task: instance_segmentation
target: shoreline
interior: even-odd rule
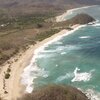
[[[70,9],[68,10],[64,13],[63,14],[56,17],[56,22],[59,22],[67,20],[65,18],[65,17],[71,14],[72,14],[73,11],[81,9],[85,9],[91,7],[96,6],[98,5],[90,5],[92,6],[87,6],[76,8]]]
[[[34,55],[31,60],[29,65],[25,68],[23,73],[22,74],[22,85],[23,83],[26,87],[26,92],[31,93],[34,88],[35,87],[31,87],[31,85],[35,82],[33,82],[35,78],[36,80],[36,76],[32,77],[34,76],[30,76],[30,74],[32,71],[41,70],[36,66],[35,61],[36,57],[37,58],[39,52],[43,50],[44,50],[44,48],[48,46],[48,45],[54,43],[52,42],[56,42],[56,41],[61,39],[63,37],[73,33],[74,32],[82,27],[87,26],[85,25],[80,25],[76,24],[78,25],[74,25],[70,28],[73,28],[73,30],[63,30],[58,33],[57,33],[49,38],[48,38],[44,40],[40,43],[40,47],[39,45],[34,51],[34,54],[32,55]]]
[[[39,42],[34,45],[29,46],[29,50],[28,48],[25,52],[22,52],[8,60],[10,63],[11,64],[7,63],[6,63],[2,66],[0,66],[1,67],[0,76],[0,95],[3,99],[8,100],[18,100],[16,99],[21,96],[25,93],[25,89],[28,92],[26,89],[28,84],[24,84],[20,81],[22,81],[22,77],[25,70],[27,70],[31,63],[32,65],[34,59],[35,61],[35,58],[34,58],[38,53],[41,49],[41,48],[44,49],[45,47],[46,46],[62,38],[63,37],[68,35],[72,33],[82,27],[87,26],[85,25],[81,25],[77,24],[70,27],[74,30],[70,30],[64,29],[57,33],[56,33],[48,38],[44,39],[43,41]],[[10,65],[11,70],[9,79],[5,79],[5,73],[9,67]],[[66,11],[65,13],[60,16],[64,16],[61,18],[61,17],[58,16],[58,18],[61,22],[63,17],[63,20],[65,15],[67,16]],[[79,9],[83,8],[83,7],[79,8],[77,8],[68,10],[70,14],[71,11]],[[33,79],[29,81],[31,82],[30,85],[28,87],[29,89],[31,84],[32,86],[34,78]],[[84,8],[90,7],[92,6],[86,6]],[[32,92],[32,87],[31,90]]]
[[[24,93],[26,86],[21,83],[21,76],[25,68],[27,68],[27,67],[30,63],[31,59],[34,57],[34,53],[36,49],[40,47],[46,43],[47,43],[58,37],[61,38],[61,36],[65,36],[66,34],[66,36],[74,32],[71,32],[74,31],[80,28],[81,27],[83,27],[79,25],[75,25],[71,27],[74,29],[71,31],[65,29],[66,30],[62,30],[58,33],[57,33],[50,37],[32,46],[30,46],[30,48],[23,53],[16,56],[12,58],[11,58],[10,62],[11,60],[12,64],[7,64],[7,63],[3,66],[2,67],[0,75],[0,93],[1,97],[7,100],[17,100],[18,97],[22,96],[25,92]],[[11,70],[10,74],[10,78],[8,79],[3,79],[5,78],[4,74],[7,70],[7,69],[10,65]],[[5,83],[5,90],[3,87]],[[16,62],[15,59],[18,59]],[[4,92],[6,91],[7,93]]]

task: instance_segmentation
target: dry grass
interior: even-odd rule
[[[16,54],[20,51],[23,50],[25,51],[29,45],[34,45],[39,39],[43,38],[43,39],[48,37],[44,36],[44,34],[49,31],[46,30],[51,30],[51,27],[53,23],[51,22],[47,22],[46,20],[55,16],[56,13],[50,11],[46,12],[37,12],[36,14],[36,12],[32,14],[25,15],[21,15],[16,17],[15,16],[11,18],[7,17],[9,16],[4,17],[3,14],[1,18],[0,17],[1,22],[0,20],[0,25],[5,24],[6,24],[8,25],[3,27],[1,25],[0,27],[0,64],[2,64],[10,58]],[[38,38],[37,35],[38,34],[40,35]],[[41,33],[44,33],[42,34],[43,36],[41,36]],[[10,24],[7,24],[8,22]],[[49,34],[50,36],[50,31]]]
[[[1,36],[0,39],[0,64],[1,64],[7,60],[12,56],[19,52],[22,48],[23,49],[25,50],[28,45],[33,44],[34,46],[35,43],[33,38],[36,33],[37,32],[33,29],[29,30],[31,29],[27,30],[29,29],[21,31],[11,32],[10,31],[8,32],[3,33],[6,35]]]

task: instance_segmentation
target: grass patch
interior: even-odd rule
[[[6,31],[10,29],[10,30],[13,29],[17,29],[21,30],[19,29],[32,28],[38,26],[40,24],[45,23],[45,19],[46,21],[47,19],[55,16],[56,14],[52,12],[48,12],[44,13],[37,13],[26,15],[13,17],[9,18],[10,17],[6,16],[4,18],[3,14],[0,19],[0,25],[4,25],[5,26],[0,26],[0,31]]]
[[[11,69],[9,67],[7,70],[7,73],[10,73],[11,71]]]
[[[47,38],[48,38],[58,32],[59,32],[59,29],[51,29],[48,31],[46,31],[42,33],[36,35],[35,40],[36,41],[41,41]]]

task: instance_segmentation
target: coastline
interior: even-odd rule
[[[9,60],[10,64],[8,63],[6,63],[2,66],[0,66],[1,67],[0,76],[0,96],[6,100],[17,100],[17,98],[21,96],[25,93],[33,91],[32,90],[31,86],[33,83],[33,79],[34,81],[33,77],[30,81],[30,84],[28,82],[27,84],[23,84],[24,82],[22,84],[22,77],[23,79],[22,75],[26,69],[27,72],[28,66],[30,69],[30,65],[33,64],[33,59],[35,62],[35,58],[40,50],[42,50],[47,46],[52,43],[62,38],[63,37],[73,33],[75,31],[82,27],[87,26],[85,25],[81,25],[77,24],[70,27],[74,30],[70,30],[64,29],[48,38],[47,38],[40,42],[38,42],[34,45],[30,45],[29,48],[29,50],[28,48],[25,52],[21,52],[17,55],[13,57]],[[64,21],[64,17],[69,13],[69,14],[73,12],[72,11],[79,9],[91,7],[93,6],[84,6],[86,7],[77,8],[68,10],[68,13],[66,13],[66,12],[59,17],[60,16],[57,16],[59,21]],[[9,79],[5,79],[5,76],[4,76],[7,71],[7,70],[9,67],[10,65],[11,70]],[[29,90],[26,88],[30,88]],[[30,85],[28,86],[27,86],[28,84]],[[58,22],[57,19],[56,21]],[[4,87],[5,84],[5,89]],[[6,91],[7,93],[4,92]],[[27,78],[26,76],[25,78]]]
[[[83,7],[70,9],[68,10],[64,13],[63,14],[56,17],[56,22],[66,21],[64,20],[66,20],[65,17],[71,14],[72,14],[73,11],[81,9],[85,9],[91,7],[96,6],[98,5],[94,5],[92,6],[85,6]]]
[[[17,100],[17,98],[21,96],[22,95],[24,95],[21,93],[25,93],[24,90],[25,92],[25,87],[22,83],[21,85],[21,75],[23,72],[25,67],[26,69],[28,65],[29,65],[32,58],[33,56],[34,58],[34,53],[36,49],[40,47],[46,43],[49,42],[58,37],[65,36],[66,34],[66,36],[72,33],[73,33],[73,31],[79,29],[81,27],[83,27],[79,25],[75,25],[71,27],[73,28],[72,32],[68,30],[62,30],[58,33],[57,33],[54,35],[46,39],[41,42],[38,43],[33,46],[30,46],[30,48],[20,55],[20,54],[10,59],[10,61],[13,63],[10,65],[11,71],[10,75],[11,75],[9,79],[5,79],[5,82],[4,79],[4,74],[7,70],[7,69],[9,66],[9,64],[6,64],[3,66],[2,67],[0,75],[0,89],[1,97],[7,100]],[[5,90],[3,89],[4,83],[5,85]],[[4,93],[4,91],[7,91],[9,93]],[[19,60],[15,61],[13,60],[17,59]]]
[[[73,30],[65,30],[65,29],[61,31],[58,33],[57,33],[49,38],[48,38],[41,42],[39,46],[34,50],[34,55],[31,60],[29,65],[25,68],[23,73],[22,76],[22,82],[26,87],[26,92],[31,93],[34,88],[35,87],[30,87],[33,86],[34,82],[34,79],[38,78],[35,76],[34,77],[30,75],[31,72],[39,70],[39,71],[42,69],[39,69],[35,62],[35,61],[37,57],[39,52],[45,49],[45,47],[49,46],[48,45],[53,43],[59,40],[63,37],[73,33],[75,31],[82,27],[86,26],[85,25],[81,25],[77,24],[78,25],[74,25],[70,28],[73,28]]]

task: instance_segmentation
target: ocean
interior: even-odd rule
[[[99,97],[100,99],[100,6],[95,5],[95,6],[71,10],[69,14],[66,17],[65,15],[65,19],[68,19],[80,13],[86,13],[90,15],[96,19],[97,20],[95,24],[91,25],[84,25],[70,32],[72,33],[67,36],[66,35],[66,34],[49,42],[50,43],[45,44],[41,47],[37,49],[29,65],[24,69],[24,73],[22,75],[22,82],[26,85],[27,85],[26,91],[30,92],[34,89],[36,89],[44,85],[51,84],[58,84],[71,85],[75,87],[76,87],[82,91],[92,100],[100,100]]]

